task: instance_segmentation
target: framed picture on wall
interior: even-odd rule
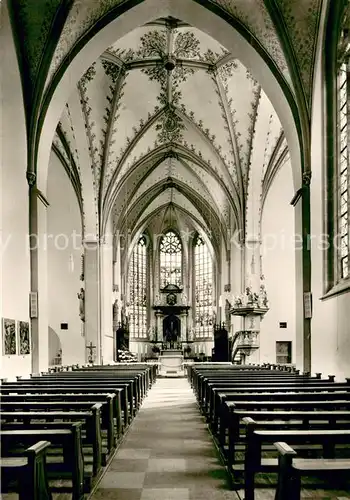
[[[23,321],[18,321],[17,324],[18,340],[19,350],[19,354],[22,355],[30,354],[30,341],[29,322]]]
[[[290,341],[276,341],[276,362],[279,364],[290,364],[292,361],[292,342]]]
[[[16,332],[16,323],[14,319],[2,318],[2,327],[3,349],[3,355],[17,355]]]

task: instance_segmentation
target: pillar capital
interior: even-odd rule
[[[310,172],[312,171],[304,171],[302,175],[302,180],[303,186],[310,186],[312,173]]]
[[[97,239],[90,239],[85,238],[82,242],[82,246],[86,249],[96,249],[99,247],[100,243],[101,242]]]
[[[29,187],[34,187],[36,184],[36,180],[37,178],[36,173],[29,171],[26,172],[26,177]]]

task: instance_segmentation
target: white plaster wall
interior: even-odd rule
[[[290,204],[293,194],[293,183],[291,166],[288,160],[277,174],[269,191],[263,208],[261,225],[262,243],[262,271],[265,277],[265,281],[270,307],[261,323],[260,344],[260,362],[267,362],[276,363],[276,341],[292,341],[292,362],[295,363],[295,340],[296,336],[295,319],[295,262],[294,239],[294,209]],[[279,322],[287,322],[287,329],[279,328]]]
[[[102,271],[101,275],[102,311],[101,319],[102,337],[102,355],[103,363],[106,364],[113,361],[114,355],[113,319],[113,304],[114,300],[113,289],[113,243],[112,232],[110,231],[106,234],[104,243],[101,249],[101,259]]]
[[[239,233],[235,232],[231,239],[231,254],[230,252],[231,260],[231,297],[240,295],[242,292],[242,285],[244,278],[245,273],[244,270],[244,247],[240,242]],[[243,320],[241,316],[235,316],[231,315],[231,335],[234,335],[235,332],[242,330],[243,326]],[[231,298],[231,306],[233,301]]]
[[[0,271],[1,293],[0,316],[11,319],[29,321],[30,262],[29,255],[28,235],[29,211],[28,188],[26,177],[26,141],[25,120],[20,78],[7,9],[4,1],[1,11],[1,33],[0,37],[1,59],[0,105],[0,161],[1,173],[0,180],[1,202],[0,206],[1,214],[1,267]],[[2,356],[3,342],[0,342],[1,377],[12,379],[17,375],[28,375],[31,370],[31,355],[25,355]]]
[[[350,291],[323,301],[321,300],[323,293],[323,278],[325,270],[323,265],[324,253],[321,243],[323,231],[324,197],[323,193],[325,161],[324,142],[324,119],[326,115],[323,97],[324,87],[321,72],[321,56],[324,52],[320,46],[317,57],[316,75],[312,121],[312,139],[311,162],[312,173],[311,188],[311,226],[312,244],[311,249],[312,269],[313,316],[311,325],[312,357],[311,364],[313,372],[321,372],[326,376],[330,374],[335,374],[338,381],[350,376]]]
[[[75,193],[68,177],[62,165],[53,152],[50,157],[48,184],[47,194],[50,205],[47,209],[48,227],[47,243],[48,251],[48,281],[49,325],[59,336],[62,346],[62,364],[85,363],[85,341],[81,331],[81,321],[79,315],[79,300],[77,296],[82,285],[80,280],[82,251],[81,246],[81,221],[79,207]],[[68,323],[68,330],[60,330],[61,323]]]

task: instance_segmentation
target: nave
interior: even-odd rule
[[[202,498],[217,500],[341,500],[350,497],[350,379],[338,382],[333,375],[309,374],[280,365],[248,365],[241,367],[225,363],[210,363],[187,365],[187,378],[164,378],[157,376],[157,365],[131,363],[123,365],[68,367],[61,371],[34,375],[27,379],[19,377],[16,382],[1,380],[1,450],[2,500],[121,500],[198,500]]]
[[[187,379],[159,378],[150,391],[119,449],[111,462],[95,492],[91,495],[90,500],[199,500],[203,499],[220,500],[237,500],[236,492],[230,490],[227,476],[211,438],[204,420],[200,413],[192,390]]]

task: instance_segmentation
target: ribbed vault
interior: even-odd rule
[[[138,230],[157,226],[153,221],[164,218],[168,206],[172,206],[176,214],[173,223],[179,230],[182,218],[193,219],[196,226],[209,235],[217,249],[233,230],[244,230],[250,171],[258,169],[261,180],[282,132],[278,117],[262,88],[236,56],[205,33],[174,18],[156,20],[134,30],[106,49],[96,61],[87,69],[77,85],[89,154],[97,220],[100,234],[104,234],[109,220],[114,232],[129,232],[133,237]],[[79,166],[75,135],[75,125],[68,101],[63,111],[56,133],[54,145],[74,173],[75,184],[79,187]],[[259,113],[263,120],[269,117],[269,124],[264,135],[255,136]],[[259,152],[255,160],[253,152],[256,148]]]

